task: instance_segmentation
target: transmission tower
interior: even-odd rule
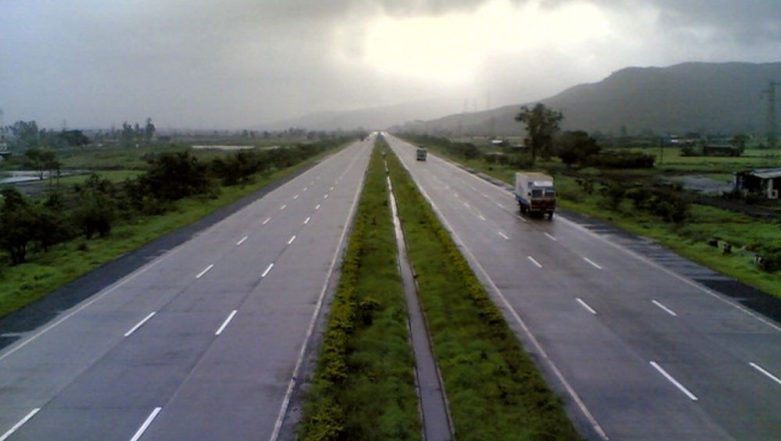
[[[776,86],[781,86],[781,82],[771,81],[769,83],[768,89],[763,92],[767,97],[768,102],[767,115],[767,137],[768,147],[771,149],[775,149],[777,140],[777,120],[776,103],[777,99],[776,90]]]

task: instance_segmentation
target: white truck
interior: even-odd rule
[[[514,193],[520,208],[520,213],[541,214],[552,219],[556,204],[556,194],[554,189],[553,178],[546,174],[534,172],[519,172],[515,174],[515,189]]]

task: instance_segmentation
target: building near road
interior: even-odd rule
[[[779,199],[779,193],[781,193],[781,168],[768,168],[766,169],[757,169],[749,171],[739,172],[735,174],[735,190],[745,195],[752,194],[759,195],[767,199],[775,200]]]

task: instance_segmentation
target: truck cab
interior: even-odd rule
[[[427,151],[426,149],[422,147],[418,147],[416,151],[416,160],[419,161],[426,161],[427,159]]]

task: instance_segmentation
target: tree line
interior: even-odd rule
[[[192,196],[217,197],[221,186],[251,183],[254,175],[288,167],[346,142],[346,137],[276,149],[243,151],[209,161],[202,161],[187,151],[155,155],[147,158],[148,168],[145,173],[121,183],[114,183],[93,173],[84,183],[65,188],[53,189],[40,199],[32,200],[13,187],[1,189],[2,201],[0,208],[0,248],[6,252],[11,266],[25,262],[30,251],[46,252],[54,245],[80,237],[87,239],[108,236],[116,223],[143,216],[163,214],[171,209],[176,201]]]

